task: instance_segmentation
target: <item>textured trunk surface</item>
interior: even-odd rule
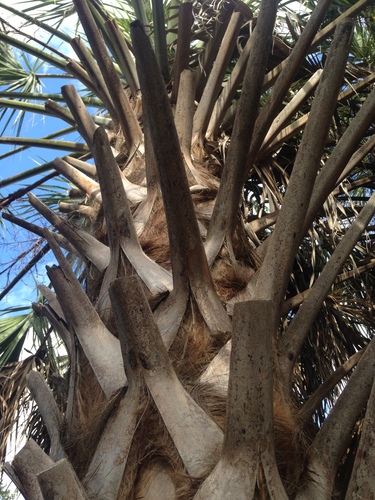
[[[95,124],[72,85],[62,91],[74,120],[94,159],[94,165],[68,157],[54,161],[54,167],[76,185],[87,197],[78,212],[85,218],[84,205],[90,208],[85,231],[68,219],[52,213],[33,195],[29,201],[60,232],[42,231],[59,264],[47,269],[54,291],[41,287],[46,304],[37,306],[64,340],[69,356],[71,382],[63,415],[58,409],[46,383],[31,375],[28,384],[44,419],[51,442],[49,456],[32,441],[15,458],[11,467],[27,499],[106,499],[133,500],[289,498],[329,499],[333,496],[336,474],[357,420],[371,394],[365,431],[373,439],[374,393],[371,389],[375,371],[374,346],[370,342],[354,374],[360,382],[350,380],[321,430],[316,427],[311,416],[327,391],[304,411],[307,401],[297,401],[299,356],[318,311],[351,252],[375,212],[373,197],[347,232],[299,312],[286,301],[293,264],[302,241],[363,136],[351,137],[332,178],[324,180],[321,159],[350,49],[352,23],[346,19],[338,25],[325,65],[305,87],[305,96],[315,96],[285,197],[268,201],[276,209],[251,221],[239,207],[245,182],[254,168],[267,170],[267,151],[278,152],[278,135],[286,126],[294,110],[277,114],[294,75],[312,44],[329,2],[321,2],[282,68],[276,83],[267,82],[277,1],[263,0],[255,28],[224,90],[220,95],[222,80],[231,62],[240,29],[248,22],[248,10],[239,3],[237,10],[227,6],[205,53],[209,70],[193,73],[187,69],[186,42],[191,12],[182,4],[178,42],[180,73],[166,86],[147,35],[138,21],[132,24],[132,42],[136,65],[127,70],[132,91],[124,90],[86,1],[76,0],[76,6],[100,71],[99,77],[86,60],[86,70],[111,115],[117,134],[110,134]],[[357,455],[349,492],[359,488],[367,499],[375,495],[373,460]],[[244,80],[228,152],[220,153],[218,133],[234,92]],[[78,280],[60,247],[72,249],[87,266],[84,287]],[[359,119],[367,132],[375,110],[370,94],[367,115]],[[274,91],[259,114],[259,96],[272,83]],[[129,57],[127,45],[119,42],[124,57]]]

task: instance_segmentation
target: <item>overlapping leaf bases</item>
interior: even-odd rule
[[[85,143],[72,154],[49,164],[78,189],[82,199],[61,203],[59,215],[30,192],[29,203],[49,224],[49,229],[23,221],[6,212],[3,217],[43,237],[59,263],[46,269],[53,288],[39,287],[44,298],[33,309],[63,339],[69,360],[63,392],[55,399],[56,385],[45,380],[47,353],[38,354],[38,363],[27,363],[28,376],[12,391],[7,384],[19,379],[20,365],[3,365],[2,391],[13,407],[27,385],[45,425],[42,431],[34,418],[33,437],[6,468],[27,498],[198,499],[247,498],[350,498],[374,495],[373,449],[375,360],[373,350],[373,225],[372,123],[375,111],[374,74],[355,54],[365,17],[353,22],[370,2],[359,1],[339,16],[328,11],[329,1],[321,0],[308,15],[299,18],[277,12],[277,1],[265,0],[253,9],[240,1],[166,6],[167,23],[160,2],[155,2],[151,25],[141,3],[136,4],[137,20],[130,25],[131,42],[124,34],[122,18],[111,17],[100,3],[76,0],[74,5],[88,41],[68,39],[79,58],[58,63],[88,87],[106,110],[105,120],[91,116],[74,84],[61,88],[67,108],[48,100],[45,108],[77,128]],[[66,253],[85,263],[85,275],[74,273]],[[10,411],[4,403],[2,418]],[[10,206],[11,196],[1,206]]]

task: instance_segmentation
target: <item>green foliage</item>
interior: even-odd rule
[[[10,492],[10,491],[7,486],[2,483],[1,485],[0,483],[0,500],[16,500],[18,497],[18,495],[19,494]]]
[[[374,67],[375,61],[374,51],[375,43],[375,9],[367,9],[365,14],[357,23],[355,28],[352,48],[353,52],[352,61],[355,66],[359,66]]]

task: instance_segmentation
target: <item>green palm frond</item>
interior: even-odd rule
[[[67,62],[66,58],[58,57],[52,53],[57,51],[51,47],[50,53],[38,47],[33,44],[28,43],[15,37],[2,32],[0,32],[0,40],[4,43],[10,44],[10,46],[20,50],[25,54],[29,54],[44,62],[64,71],[66,70],[66,66]],[[62,56],[61,52],[58,53]]]
[[[0,86],[4,87],[7,91],[15,91],[34,92],[40,90],[40,83],[33,73],[33,69],[39,65],[37,65],[31,68],[27,59],[23,58],[25,64],[21,65],[19,60],[7,44],[0,42]],[[17,123],[17,134],[19,134],[21,129],[24,118],[24,112],[17,113],[14,109],[8,115],[1,133],[2,135],[11,121],[15,118],[15,123]],[[0,106],[0,120],[4,120],[8,110],[6,107]]]
[[[48,135],[42,138],[46,140],[50,139],[54,139],[57,137],[64,136],[75,130],[75,127],[68,127],[61,130]],[[21,146],[1,155],[0,156],[0,161],[11,156],[15,155],[24,151],[29,148],[26,146]],[[6,183],[4,179],[0,184],[0,188],[6,185]],[[14,181],[10,182],[11,183]]]
[[[44,317],[38,316],[31,308],[21,307],[9,307],[1,310],[1,315],[14,314],[10,317],[0,318],[0,348],[1,354],[0,381],[0,454],[4,459],[9,438],[12,433],[16,435],[12,442],[16,442],[18,434],[25,429],[25,425],[29,427],[29,432],[38,439],[36,429],[39,429],[39,443],[43,434],[40,430],[42,426],[40,416],[27,391],[27,376],[31,370],[38,369],[44,371],[46,378],[54,389],[56,395],[60,393],[61,402],[65,399],[66,387],[63,377],[66,370],[66,355],[61,343],[57,341],[56,336],[51,337],[52,330]],[[28,310],[28,314],[18,315],[13,315],[24,310]],[[48,450],[48,441],[44,446]]]
[[[375,61],[374,57],[375,37],[375,21],[373,18],[374,11],[368,13],[368,17],[367,17],[356,25],[353,43],[353,55],[352,57],[356,65],[370,66],[374,66]]]
[[[4,4],[0,2],[0,8],[1,8],[20,18],[24,20],[24,26],[34,25],[40,28],[54,37],[56,37],[70,44],[71,37],[66,34],[62,31],[58,29],[58,28],[64,20],[60,18],[56,29],[49,24],[44,23],[36,18],[32,16],[27,14],[26,10],[24,11],[16,9],[9,5]],[[9,26],[9,23],[4,19],[1,20],[5,26]],[[13,28],[10,26],[11,30]]]
[[[0,184],[0,188],[16,184],[26,179],[42,174],[51,170],[51,162],[46,162],[46,163],[28,170],[26,170],[16,175],[3,180]],[[24,192],[21,188],[21,193],[18,195],[15,193],[12,200],[13,201],[19,197],[23,196],[28,191]],[[58,175],[55,172],[54,175]],[[49,180],[48,178],[44,180]],[[35,187],[31,188],[32,189]]]
[[[28,87],[30,74],[20,63],[19,59],[15,55],[8,44],[1,42],[0,45],[0,85],[5,86],[7,90],[12,90],[22,88],[25,86],[25,82],[27,82]]]
[[[31,319],[30,315],[23,315],[1,319],[0,322],[0,347],[1,351],[0,360],[0,365],[3,366],[8,362],[18,361],[24,344],[26,336],[31,326]]]
[[[75,15],[75,10],[72,4],[69,0],[58,0],[60,1],[49,0],[41,2],[35,2],[31,0],[27,0],[25,4],[30,6],[23,9],[26,14],[32,14],[37,19],[42,20],[45,24],[49,23],[56,26],[60,26],[61,23],[72,15]]]

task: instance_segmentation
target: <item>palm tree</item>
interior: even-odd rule
[[[27,229],[46,242],[28,268],[50,249],[59,263],[46,268],[50,286],[40,285],[41,298],[22,321],[39,326],[39,349],[23,362],[18,358],[26,328],[17,320],[0,324],[6,343],[2,343],[1,392],[2,452],[22,398],[31,396],[36,403],[29,417],[29,440],[5,468],[26,498],[196,499],[225,498],[369,498],[375,494],[373,460],[375,347],[373,339],[373,217],[375,213],[372,123],[375,110],[374,75],[368,61],[358,58],[351,44],[354,30],[357,47],[365,21],[372,18],[366,0],[360,0],[342,14],[330,11],[325,23],[329,1],[321,0],[308,14],[296,16],[273,0],[264,0],[252,8],[241,2],[154,4],[149,12],[141,2],[133,2],[137,19],[129,25],[132,14],[94,1],[76,0],[71,10],[61,3],[66,15],[77,12],[85,37],[70,38],[59,30],[60,12],[44,9],[42,18],[26,10],[18,14],[74,48],[78,59],[70,59],[47,44],[41,50],[7,33],[0,34],[5,60],[11,60],[9,43],[74,76],[86,90],[80,94],[73,85],[65,85],[54,100],[49,96],[44,109],[26,101],[36,98],[35,87],[15,96],[9,88],[3,107],[53,114],[78,130],[84,142],[55,141],[55,137],[30,142],[18,136],[7,140],[24,148],[34,144],[66,150],[71,153],[22,176],[43,175],[39,180],[2,200],[3,218]],[[71,199],[60,202],[61,216],[32,192],[58,173],[76,187]],[[13,208],[25,193],[40,219],[15,216]],[[61,356],[53,349],[52,335],[62,339],[68,357]],[[84,101],[103,111],[91,115]]]

